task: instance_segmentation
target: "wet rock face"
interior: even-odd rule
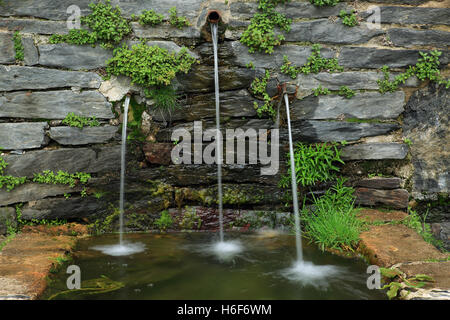
[[[442,193],[448,193],[450,188],[450,174],[448,171],[450,164],[450,151],[448,145],[450,137],[449,121],[450,89],[445,89],[445,86],[437,86],[432,84],[427,87],[414,93],[408,102],[405,109],[403,127],[405,137],[412,141],[411,150],[412,160],[415,170],[413,178],[413,195],[417,198],[423,198],[425,194]]]

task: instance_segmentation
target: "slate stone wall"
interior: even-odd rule
[[[140,38],[175,52],[185,45],[200,62],[189,74],[176,77],[175,86],[183,96],[182,108],[170,116],[155,112],[140,90],[123,77],[105,82],[100,75],[113,51],[99,47],[49,44],[49,35],[68,33],[66,8],[75,3],[84,15],[88,14],[90,0],[2,0],[0,4],[0,145],[4,159],[9,163],[5,174],[31,177],[34,173],[49,170],[84,171],[92,174],[87,197],[81,198],[79,188],[25,184],[10,192],[0,189],[0,213],[10,214],[10,208],[22,203],[24,218],[87,218],[108,212],[110,203],[116,204],[120,163],[120,106],[126,93],[131,91],[136,102],[149,105],[142,126],[147,129],[147,142],[130,144],[126,199],[130,211],[158,215],[161,209],[191,206],[214,207],[216,176],[215,165],[173,165],[168,162],[171,132],[178,127],[192,128],[192,121],[203,121],[203,129],[215,126],[213,56],[205,19],[209,9],[219,9],[225,24],[220,31],[221,41],[219,47],[221,114],[224,128],[271,128],[272,119],[257,117],[253,104],[257,99],[247,90],[254,78],[271,69],[272,77],[267,90],[276,96],[276,82],[288,82],[298,87],[297,99],[292,104],[294,140],[308,142],[347,141],[342,154],[347,163],[342,171],[357,190],[358,203],[369,206],[384,205],[405,210],[411,196],[419,200],[449,194],[448,89],[410,79],[395,93],[379,94],[377,80],[384,79],[380,69],[384,64],[392,68],[394,75],[417,62],[419,52],[440,49],[442,74],[449,77],[450,9],[445,1],[403,0],[385,0],[342,2],[334,7],[318,8],[305,1],[292,1],[276,9],[294,20],[285,42],[270,55],[249,52],[239,39],[257,8],[257,2],[188,0],[165,1],[123,0],[112,1],[113,5],[118,4],[126,17],[151,9],[166,15],[170,7],[176,6],[179,14],[187,17],[192,25],[181,30],[167,25],[146,28],[132,21],[133,35],[124,40],[131,44]],[[224,182],[228,195],[225,208],[283,209],[285,191],[276,186],[286,168],[283,160],[281,171],[277,176],[261,176],[258,165],[224,165]],[[279,72],[285,54],[296,66],[306,64],[313,43],[320,43],[322,57],[336,57],[344,72],[300,75],[295,81]],[[81,130],[64,126],[60,122],[69,112],[88,117],[96,116],[102,125]],[[320,85],[334,91],[344,84],[358,93],[351,99],[333,95],[315,97],[311,91]],[[341,9],[348,10],[357,9],[360,25],[351,28],[344,26],[338,16]],[[365,10],[375,3],[380,7],[381,29],[369,29],[365,23],[370,14]],[[20,31],[25,57],[23,62],[16,61],[13,40],[14,31]],[[164,182],[168,185],[163,194],[150,190],[148,180]],[[281,128],[282,154],[286,151],[286,129]],[[382,174],[391,178],[368,178],[369,174]],[[404,137],[412,142],[411,147],[404,143]],[[440,220],[450,220],[448,212]],[[250,61],[256,69],[245,67]],[[97,200],[99,192],[107,195]],[[71,193],[69,200],[62,195]]]

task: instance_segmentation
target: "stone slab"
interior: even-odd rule
[[[77,187],[72,188],[66,185],[40,184],[36,183],[28,183],[17,187],[9,192],[4,189],[0,189],[0,206],[4,206],[38,200],[49,197],[63,195],[67,193],[76,192],[80,192],[82,188],[75,186]]]
[[[70,173],[81,172],[93,173],[115,171],[120,168],[120,146],[114,146],[110,147],[103,147],[96,149],[88,148],[84,148],[48,150],[31,151],[21,155],[8,155],[2,156],[9,165],[5,170],[5,175],[22,176],[32,177],[36,173],[46,170],[50,170],[56,172],[60,170],[66,171]]]
[[[106,100],[102,94],[97,91],[85,91],[77,93],[70,90],[62,90],[60,91],[32,92],[24,92],[20,91],[11,93],[5,93],[0,95],[0,117],[20,118],[31,119],[64,119],[71,111],[77,115],[88,117],[94,117],[102,119],[113,119],[114,115],[111,110],[111,104]]]
[[[365,188],[361,187],[357,187],[354,194],[356,198],[355,203],[364,206],[386,206],[390,208],[399,209],[406,209],[408,206],[409,194],[407,190],[402,189],[384,190]]]
[[[351,145],[343,148],[341,158],[344,160],[374,160],[397,159],[404,159],[408,152],[408,147],[406,144],[392,143],[364,143],[366,144]]]
[[[43,89],[62,88],[67,87],[90,88],[99,88],[102,81],[101,77],[94,73],[70,71],[65,71],[38,67],[16,66],[0,66],[0,91],[36,90]]]
[[[369,230],[364,232],[360,236],[363,249],[372,264],[376,264],[383,267],[389,267],[395,264],[416,261],[423,261],[429,259],[435,259],[442,258],[445,256],[432,245],[424,241],[422,237],[413,230],[403,225],[380,225],[378,226],[371,226]]]
[[[45,134],[45,130],[49,125],[45,122],[33,122],[31,123],[0,123],[0,148],[3,150],[32,149],[39,148],[46,144]]]
[[[74,146],[79,145],[105,143],[113,139],[118,131],[118,127],[114,126],[106,125],[107,126],[93,127],[85,127],[81,129],[74,127],[54,127],[50,128],[49,134],[50,138],[62,145],[70,145]]]
[[[56,67],[77,70],[90,70],[105,67],[107,62],[112,56],[112,51],[110,50],[104,49],[99,46],[94,47],[86,45],[82,46],[65,44],[44,44],[38,46],[39,54],[39,64],[42,66]]]
[[[316,120],[329,119],[337,119],[343,117],[347,118],[370,119],[395,119],[403,112],[403,108],[405,97],[403,91],[398,91],[393,93],[382,94],[375,92],[357,93],[350,99],[336,95],[329,95],[316,97],[312,96],[299,100],[295,100],[292,104],[292,120],[312,119]]]

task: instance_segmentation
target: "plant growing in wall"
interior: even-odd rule
[[[355,94],[355,91],[354,91],[350,89],[346,86],[341,86],[339,90],[338,95],[342,96],[348,99],[352,98]]]
[[[396,76],[393,81],[390,81],[390,74],[388,66],[383,66],[381,70],[384,76],[384,80],[378,80],[377,82],[379,86],[379,92],[383,93],[388,92],[393,92],[397,90],[400,84],[404,84],[410,77],[415,76],[421,81],[428,80],[436,82],[439,84],[444,84],[448,89],[450,86],[450,79],[443,79],[439,69],[440,63],[439,58],[442,53],[436,50],[434,50],[428,53],[424,52],[419,52],[420,56],[416,65],[410,66],[405,73],[402,73]]]
[[[284,62],[280,69],[282,73],[288,74],[291,78],[295,79],[299,73],[307,74],[312,73],[317,73],[325,71],[328,72],[340,72],[344,70],[343,67],[339,66],[337,58],[325,58],[321,56],[320,51],[320,45],[314,44],[312,47],[312,53],[308,58],[306,64],[300,67],[295,66],[289,60],[287,56],[282,57]]]
[[[16,31],[13,36],[14,45],[15,53],[15,59],[19,61],[23,61],[24,59],[24,48],[22,43],[22,39],[20,34],[19,31]]]
[[[285,38],[282,34],[275,35],[275,27],[278,27],[286,32],[290,31],[292,20],[285,17],[286,16],[275,11],[275,7],[280,3],[284,3],[290,0],[260,0],[258,8],[260,12],[255,14],[251,20],[250,24],[241,37],[240,42],[249,47],[249,53],[260,52],[264,52],[270,54],[273,52],[275,46],[280,45]]]
[[[298,142],[294,151],[294,158],[297,183],[302,186],[311,186],[319,182],[325,182],[335,178],[335,173],[340,171],[336,165],[336,163],[344,164],[340,157],[340,150],[337,148],[339,143],[318,143],[309,145]],[[287,175],[283,176],[280,181],[280,186],[286,188],[290,186],[290,181],[291,173],[289,168]],[[290,160],[287,161],[290,165]]]
[[[131,27],[126,19],[122,17],[120,8],[118,6],[112,7],[109,0],[105,0],[105,3],[100,2],[96,4],[92,2],[89,6],[93,12],[86,17],[81,17],[81,21],[90,31],[83,29],[73,29],[66,35],[52,35],[50,38],[50,43],[58,43],[63,42],[80,45],[89,44],[101,43],[102,47],[112,48],[122,40],[127,35],[131,32]]]
[[[354,10],[348,13],[344,10],[341,10],[339,16],[342,20],[342,23],[347,26],[349,27],[353,27],[357,25],[358,23],[357,17]]]
[[[339,4],[339,0],[309,0],[311,4],[312,4],[319,7],[328,6],[335,6],[338,2]]]
[[[325,95],[327,95],[331,93],[331,91],[327,88],[323,88],[320,84],[319,87],[313,90],[313,92],[314,96]]]
[[[270,72],[266,69],[264,77],[258,78],[257,76],[252,83],[250,89],[254,95],[258,96],[263,98],[265,104],[261,105],[254,101],[254,106],[257,113],[260,118],[265,114],[271,115],[270,116],[275,118],[276,112],[272,104],[272,100],[267,92],[267,85],[270,78]]]
[[[145,10],[137,17],[134,15],[131,16],[132,19],[138,18],[138,22],[142,25],[147,25],[154,26],[158,25],[162,23],[165,17],[161,14],[156,13],[154,10]]]
[[[181,29],[190,25],[188,20],[187,18],[182,16],[183,17],[178,16],[177,9],[176,7],[173,7],[169,9],[169,23],[173,26],[178,28]]]
[[[86,126],[92,127],[101,125],[100,124],[100,122],[94,117],[89,117],[79,116],[72,112],[67,115],[62,121],[62,123],[71,127],[75,127],[82,128]]]
[[[110,59],[107,63],[106,71],[108,75],[124,75],[130,77],[133,83],[143,86],[147,96],[155,101],[155,107],[161,110],[170,112],[178,106],[177,96],[175,91],[171,85],[172,81],[178,73],[188,73],[196,59],[190,56],[185,46],[177,53],[166,50],[157,46],[149,46],[143,43],[139,43],[130,49],[126,46],[120,47],[114,50],[114,57]]]

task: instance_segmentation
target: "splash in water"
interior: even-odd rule
[[[145,251],[145,245],[141,243],[132,243],[122,242],[121,244],[109,245],[105,245],[95,246],[91,248],[91,249],[102,252],[103,253],[107,255],[114,256],[126,256]]]
[[[281,271],[281,275],[290,281],[294,281],[299,283],[304,286],[312,286],[319,289],[324,289],[328,288],[330,281],[344,271],[340,268],[335,266],[329,265],[315,265],[310,262],[300,261],[296,261],[293,266],[287,269]]]

